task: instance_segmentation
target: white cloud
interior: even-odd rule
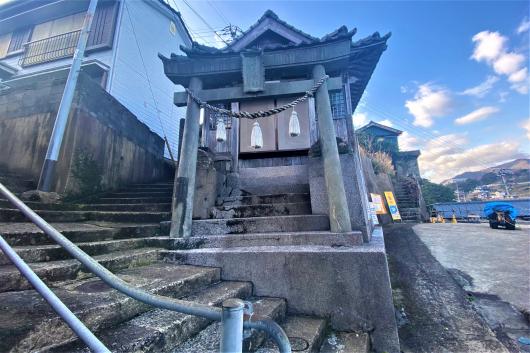
[[[520,66],[524,62],[525,58],[523,55],[511,52],[513,53],[504,53],[499,56],[493,63],[493,67],[496,73],[501,74],[509,75],[519,70]]]
[[[525,32],[529,30],[530,28],[530,21],[528,17],[525,17],[520,24],[517,29],[517,33],[520,34]]]
[[[428,127],[432,126],[433,122],[433,118],[445,115],[449,110],[451,103],[450,93],[444,89],[435,87],[428,83],[419,86],[418,90],[412,100],[406,100],[405,105],[411,115],[415,117],[413,124],[417,126]]]
[[[529,92],[529,87],[528,82],[523,82],[525,83],[517,83],[510,86],[510,88],[516,91],[521,94],[528,94]]]
[[[388,120],[390,119],[386,119],[384,120],[378,121],[378,123],[389,127],[392,127],[393,125],[392,121]]]
[[[482,120],[495,113],[499,112],[499,109],[497,107],[487,106],[486,107],[482,107],[466,115],[456,119],[454,123],[461,125],[467,124],[481,120]]]
[[[470,148],[461,147],[468,142],[463,135],[455,134],[450,134],[441,136],[428,142],[422,149],[419,159],[420,170],[423,176],[436,182],[440,182],[466,171],[474,171],[483,169],[487,166],[491,166],[496,165],[508,160],[524,157],[524,154],[520,152],[519,144],[515,142],[503,142],[481,145]]]
[[[496,58],[504,51],[505,43],[507,42],[507,38],[503,36],[498,32],[482,31],[473,36],[472,41],[475,42],[475,46],[472,58],[477,61],[491,61]]]
[[[522,126],[526,131],[526,136],[530,141],[530,117],[523,122]]]
[[[500,79],[496,76],[488,76],[488,78],[483,82],[476,86],[467,89],[459,94],[473,96],[480,98],[484,97],[486,94],[490,92],[496,82]]]
[[[420,143],[418,139],[407,131],[403,131],[403,132],[398,138],[398,142],[400,150],[405,151],[418,149]]]
[[[368,123],[368,119],[366,114],[361,112],[356,112],[352,115],[352,119],[353,123],[355,129],[359,128],[363,126],[367,123]]]
[[[472,41],[476,44],[471,58],[477,61],[485,61],[498,74],[507,76],[509,81],[513,83],[510,88],[521,94],[527,94],[529,90],[528,83],[518,83],[527,80],[528,70],[524,65],[526,59],[525,55],[514,52],[509,52],[506,47],[508,38],[502,35],[498,32],[482,31],[473,36]],[[530,25],[524,22],[529,20],[527,19],[521,23],[520,28],[523,32],[529,29],[524,27]]]
[[[512,73],[509,77],[509,81],[512,82],[519,82],[523,81],[527,79],[528,70],[525,66],[525,68],[519,70],[519,71]]]
[[[509,94],[509,92],[505,91],[503,91],[499,93],[499,102],[502,103],[506,102],[506,98]]]

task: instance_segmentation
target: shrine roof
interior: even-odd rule
[[[250,43],[261,36],[268,30],[274,30],[273,26],[280,26],[284,31],[281,35],[292,35],[288,44],[278,43],[268,43],[260,46],[259,49],[266,51],[270,51],[316,45],[344,39],[351,39],[356,33],[357,29],[348,30],[347,26],[342,26],[332,32],[327,34],[321,38],[314,37],[280,19],[273,11],[267,10],[263,16],[253,25],[248,29],[237,37],[230,43],[224,47],[218,48],[204,45],[194,42],[190,48],[182,45],[179,47],[188,57],[207,56],[232,55],[236,54],[247,48]],[[352,43],[353,48],[371,44],[379,41],[388,39],[390,33],[385,36],[377,38],[373,35]]]

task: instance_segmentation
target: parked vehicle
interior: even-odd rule
[[[488,202],[484,208],[484,215],[488,218],[489,222],[490,228],[496,229],[500,226],[510,230],[514,230],[516,224],[517,210],[510,203],[502,202]]]

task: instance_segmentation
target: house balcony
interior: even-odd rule
[[[81,31],[77,30],[43,39],[29,42],[24,45],[24,52],[19,63],[21,67],[26,67],[53,61],[64,58],[71,57],[75,52]]]

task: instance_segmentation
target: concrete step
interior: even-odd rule
[[[246,218],[220,219],[194,220],[192,226],[192,232],[193,236],[210,235],[235,234],[255,233],[288,232],[311,231],[324,231],[330,229],[328,216],[324,215],[295,215],[291,216],[260,217]],[[168,231],[170,222],[162,222],[161,224],[163,231]]]
[[[133,352],[170,352],[175,353],[174,349],[192,336],[198,333],[209,325],[210,321],[203,318],[160,309],[154,309],[115,327],[96,333],[97,337],[113,352],[120,352],[124,353]],[[184,298],[188,300],[213,306],[219,306],[224,300],[232,298],[245,298],[252,294],[252,285],[248,282],[219,282],[195,294]],[[43,351],[39,353],[90,353],[89,349],[78,341],[48,350]],[[189,352],[203,353],[199,350],[193,350]]]
[[[288,203],[294,203],[303,202],[310,203],[310,197],[309,193],[284,193],[282,194],[254,195],[246,196],[242,196],[230,198],[226,198],[225,200],[221,200],[221,205],[260,205],[265,204]]]
[[[311,207],[310,203],[304,202],[300,202],[298,203],[277,203],[271,204],[249,205],[227,206],[218,206],[211,209],[211,218],[219,219],[226,218],[236,218],[259,217],[271,216],[292,215],[296,215],[311,214]]]
[[[147,203],[131,204],[127,203],[123,204],[71,204],[67,203],[47,204],[31,201],[25,201],[26,205],[33,209],[46,210],[84,211],[90,210],[97,211],[119,211],[126,212],[124,211],[133,212],[158,212],[160,211],[169,212],[171,208],[171,202],[163,203]],[[12,205],[9,201],[0,200],[0,208],[14,209]]]
[[[117,222],[142,222],[151,223],[164,221],[170,219],[171,213],[169,212],[130,212],[108,211],[70,211],[48,210],[34,210],[37,214],[49,222],[81,222],[94,221]],[[0,222],[20,222],[27,221],[27,218],[17,209],[0,209]]]
[[[143,248],[117,252],[95,256],[92,258],[111,271],[115,271],[123,269],[144,266],[156,262],[159,258],[160,248]],[[30,266],[37,275],[45,282],[49,284],[54,282],[93,277],[92,273],[87,271],[79,261],[72,259],[29,264]],[[10,291],[18,291],[32,288],[26,280],[20,273],[16,267],[12,265],[2,265],[0,268],[0,293]]]
[[[2,307],[0,314],[0,352],[33,352],[54,345],[65,343],[75,338],[74,334],[60,317],[55,314],[51,308],[40,296],[36,291],[31,290],[15,293],[6,293],[0,294],[0,300]],[[87,281],[76,281],[72,283],[66,283],[54,288],[54,292],[79,319],[92,330],[102,330],[119,324],[151,309],[148,305],[144,304],[113,290],[98,279],[92,279]],[[158,295],[177,297],[182,297],[193,293],[219,281],[220,269],[188,266],[177,266],[158,263],[148,266],[122,271],[119,276],[134,286]]]
[[[95,256],[120,251],[124,251],[148,247],[163,248],[168,248],[169,244],[169,237],[136,238],[78,243],[76,245],[90,256]],[[37,246],[32,246],[14,247],[14,249],[23,260],[29,263],[33,263],[71,259],[71,256],[59,245],[41,245]],[[3,253],[0,253],[0,265],[7,265],[12,263]]]
[[[324,319],[302,316],[291,316],[289,315],[281,325],[289,338],[293,352],[311,353],[318,352],[324,337],[326,326],[326,322]],[[279,349],[270,338],[263,346],[256,351],[256,353],[280,353]],[[344,353],[350,353],[350,350],[343,350]]]
[[[183,250],[188,249],[215,248],[232,248],[254,246],[273,246],[296,245],[318,245],[336,247],[350,247],[362,244],[362,232],[353,232],[345,234],[341,233],[332,233],[328,231],[321,231],[319,232],[297,232],[265,233],[226,235],[218,235],[198,236],[187,238],[180,238],[172,240],[171,249],[179,249]]]
[[[327,334],[321,347],[318,353],[367,353],[371,352],[370,347],[370,341],[369,334],[365,333],[345,332],[336,332],[332,331]]]
[[[131,186],[121,191],[140,191],[144,192],[153,191],[162,191],[171,193],[173,190],[173,184],[161,185],[154,184],[152,185],[145,185]]]
[[[90,203],[94,205],[103,204],[150,204],[167,203],[171,203],[171,194],[167,196],[157,197],[115,197],[102,197],[95,201]]]
[[[109,240],[118,239],[127,239],[145,237],[151,237],[160,235],[160,224],[140,224],[118,223],[102,223],[98,224],[76,223],[52,223],[52,225],[66,237],[73,242],[77,243]],[[52,240],[32,223],[0,223],[0,233],[9,244],[13,246],[40,245],[55,244]]]
[[[171,353],[189,353],[193,352],[208,353],[219,353],[221,329],[221,324],[217,322],[210,325],[193,337],[175,348]],[[278,298],[250,298],[249,300],[252,304],[254,313],[252,317],[259,317],[266,318],[277,321],[283,321],[286,310],[286,304],[285,300]],[[249,352],[253,351],[263,343],[266,338],[265,333],[258,331],[252,331],[251,336],[244,341],[244,352]]]

